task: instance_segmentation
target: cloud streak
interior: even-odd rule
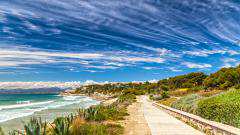
[[[184,65],[189,68],[200,68],[198,69],[211,68],[212,66],[212,65],[204,63],[199,63],[187,62],[183,62],[182,65]]]
[[[7,72],[16,72],[27,68],[31,68],[27,71],[39,72],[37,73],[53,71],[64,76],[64,72],[75,72],[78,74],[85,72],[100,74],[106,71],[110,72],[114,70],[114,75],[128,75],[129,70],[137,74],[141,71],[146,70],[154,70],[158,75],[149,73],[145,76],[141,76],[141,80],[152,78],[156,78],[164,76],[165,71],[172,75],[206,69],[214,71],[223,66],[232,66],[240,60],[240,47],[238,43],[240,36],[239,14],[240,12],[239,3],[232,1],[208,1],[194,0],[190,2],[187,0],[156,1],[140,0],[137,2],[133,0],[117,0],[113,1],[109,0],[100,1],[70,0],[36,0],[20,1],[16,0],[6,1],[0,1],[0,68]],[[225,58],[235,59],[237,61],[221,61]]]
[[[4,48],[0,50],[0,67],[5,67],[29,65],[37,64],[41,65],[42,64],[67,63],[71,63],[80,64],[87,68],[109,69],[114,69],[126,66],[130,66],[139,63],[143,62],[146,63],[163,63],[164,59],[163,58],[144,56],[132,56],[121,54],[118,55],[120,56],[115,56],[116,52],[111,52],[111,54],[99,53],[76,53],[62,52],[52,51],[34,48],[25,47],[21,48],[17,48],[13,49],[8,49]],[[100,65],[92,65],[92,63],[96,63]],[[93,61],[95,60],[96,62]]]

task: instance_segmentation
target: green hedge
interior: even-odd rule
[[[181,110],[186,112],[195,113],[195,112],[197,108],[197,103],[202,97],[196,94],[192,94],[190,95],[186,95],[188,96],[183,97],[172,103],[171,107]]]
[[[237,127],[240,127],[240,90],[231,90],[231,91],[221,94],[218,95],[213,97],[207,98],[198,102],[198,106],[196,111],[197,115],[198,115],[204,118],[219,122],[223,123]]]

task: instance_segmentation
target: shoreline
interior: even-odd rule
[[[58,108],[50,108],[43,110],[34,112],[34,113],[27,116],[20,116],[20,117],[5,121],[0,123],[0,125],[5,133],[8,133],[9,131],[18,130],[22,130],[25,123],[26,123],[33,117],[40,118],[45,121],[51,123],[55,119],[58,117],[63,117],[67,116],[71,114],[75,114],[79,108],[88,108],[102,103],[106,101],[101,99],[103,99],[103,98],[95,96],[89,96],[82,94],[75,94],[65,95],[59,94],[57,95],[66,96],[82,96],[87,98],[91,98],[93,100],[87,101],[83,101],[79,103],[74,103],[70,105],[63,106]]]
[[[117,99],[111,96],[98,93],[90,94],[85,94],[81,93],[75,94],[77,93],[72,93],[72,91],[68,92],[69,91],[66,91],[64,92],[59,93],[59,95],[64,96],[79,96],[90,97],[90,98],[100,102],[102,104],[106,104],[107,102],[107,105],[109,101],[110,102],[109,100]]]

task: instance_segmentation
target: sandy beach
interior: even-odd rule
[[[78,103],[70,105],[59,107],[61,108],[48,109],[36,112],[34,114],[27,116],[22,117],[9,120],[5,122],[1,122],[0,125],[5,133],[8,133],[9,131],[22,129],[24,125],[24,123],[27,123],[32,117],[41,118],[43,122],[44,121],[51,122],[56,118],[59,117],[67,116],[68,115],[77,113],[77,110],[80,108],[86,108],[92,105],[94,105],[97,103],[95,102],[80,102],[82,103]],[[92,100],[95,101],[97,100]]]

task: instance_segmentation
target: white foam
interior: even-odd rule
[[[30,104],[32,102],[29,100],[25,101],[17,101],[17,104]]]
[[[63,96],[63,99],[66,100],[75,100],[80,97],[78,96]]]
[[[0,110],[7,109],[19,108],[24,107],[33,106],[37,105],[48,104],[53,102],[55,102],[51,100],[51,101],[40,102],[32,103],[17,104],[5,106],[0,106]]]
[[[25,101],[19,102],[20,104],[11,105],[5,106],[0,106],[0,123],[3,122],[17,118],[32,115],[36,112],[48,109],[54,109],[74,104],[78,104],[84,108],[86,108],[92,105],[98,104],[99,102],[92,99],[88,97],[78,96],[65,96],[65,97],[54,100],[41,102],[37,102],[33,103],[29,101]]]
[[[18,104],[5,106],[0,106],[0,122],[3,122],[17,118],[32,115],[36,112],[48,109],[54,109],[74,104],[79,104],[84,108],[88,107],[95,104],[98,104],[98,101],[96,101],[88,97],[78,96],[66,96],[65,98],[61,98],[54,100],[56,101],[50,100],[52,101],[37,102],[33,103],[29,102],[30,103],[26,102],[22,104]]]

